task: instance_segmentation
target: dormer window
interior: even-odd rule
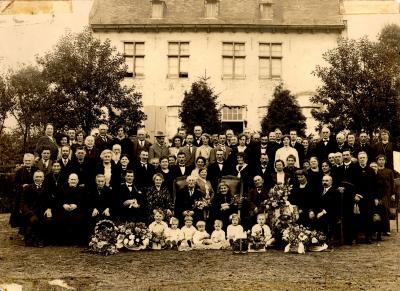
[[[152,5],[152,18],[163,18],[165,13],[166,7],[165,1],[159,0],[153,0],[151,1]]]
[[[205,18],[217,18],[218,14],[219,2],[218,0],[205,0]]]
[[[273,10],[272,8],[273,4],[273,0],[261,0],[259,4],[260,12],[260,19],[265,20],[272,20],[273,18]]]

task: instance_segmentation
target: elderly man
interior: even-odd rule
[[[175,215],[183,225],[183,212],[187,210],[194,210],[193,206],[197,200],[199,200],[204,196],[196,184],[196,178],[193,176],[188,176],[186,179],[186,186],[177,192],[175,200]],[[201,216],[200,213],[195,212],[194,221],[199,220]]]
[[[139,160],[139,156],[141,151],[144,150],[149,151],[149,149],[152,144],[146,139],[147,133],[145,129],[144,128],[140,128],[137,132],[137,136],[135,140],[133,141],[133,145],[132,156],[133,154],[132,161],[134,162],[138,162]]]
[[[203,130],[201,126],[200,125],[196,125],[195,127],[194,125],[194,136],[193,145],[197,147],[200,147],[202,144],[202,139],[201,137],[203,133]]]
[[[95,147],[99,149],[100,154],[103,150],[108,149],[112,150],[111,149],[113,138],[112,136],[108,134],[108,126],[105,124],[100,124],[99,127],[99,134],[95,139]]]
[[[315,148],[314,153],[317,157],[319,161],[323,161],[323,160],[327,159],[329,153],[336,152],[336,145],[335,141],[331,139],[330,135],[331,135],[330,129],[327,127],[323,127],[321,131],[322,137],[322,139],[318,142],[316,144]]]
[[[166,157],[169,155],[169,151],[168,147],[165,142],[165,134],[161,131],[157,131],[155,134],[156,142],[151,146],[150,147],[148,152],[149,154],[149,158],[150,160],[155,157],[162,158],[162,157]]]
[[[51,203],[49,197],[43,189],[44,173],[38,169],[33,175],[33,183],[25,187],[22,193],[20,203],[20,209],[22,217],[22,225],[25,230],[25,245],[30,246],[43,247],[45,220],[52,218],[52,211],[50,208]]]
[[[268,192],[264,187],[264,181],[262,177],[257,175],[253,179],[254,186],[249,192],[244,202],[243,207],[243,224],[245,229],[250,229],[256,221],[257,214],[265,211],[264,207],[262,203],[266,200],[268,196]]]

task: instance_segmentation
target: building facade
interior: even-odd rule
[[[208,76],[210,84],[219,96],[220,110],[223,124],[240,132],[246,127],[256,130],[260,130],[260,121],[266,113],[267,104],[271,99],[275,86],[281,82],[295,94],[308,119],[308,131],[313,131],[315,126],[311,117],[311,109],[316,106],[310,103],[309,98],[313,93],[319,81],[311,74],[316,65],[322,63],[322,53],[336,45],[337,39],[345,29],[340,12],[339,1],[323,0],[298,1],[293,6],[293,1],[249,0],[234,1],[218,0],[168,0],[164,1],[122,0],[113,1],[95,0],[90,17],[90,24],[96,35],[103,40],[109,39],[125,57],[129,72],[125,80],[126,84],[134,84],[143,94],[144,109],[148,117],[146,128],[152,133],[156,130],[164,130],[171,137],[180,125],[178,114],[185,90],[189,90],[192,83],[200,77]]]

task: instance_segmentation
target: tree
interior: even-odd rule
[[[322,109],[312,111],[313,116],[322,123],[330,124],[334,131],[346,129],[357,131],[364,129],[370,133],[380,128],[386,128],[395,134],[399,134],[399,102],[396,90],[393,86],[394,75],[388,68],[389,64],[385,60],[380,45],[370,41],[365,37],[358,40],[340,39],[337,48],[330,50],[323,55],[323,59],[327,62],[328,66],[317,66],[313,73],[322,80],[322,86],[317,88],[317,94],[311,98],[312,102],[322,104]]]
[[[11,113],[17,121],[19,129],[23,136],[23,150],[26,150],[27,142],[32,130],[36,127],[42,126],[47,120],[47,113],[51,111],[51,104],[47,103],[48,84],[42,77],[40,70],[34,66],[25,66],[9,74],[7,82],[7,93],[9,94],[9,98],[14,101],[13,105],[11,109]]]
[[[179,117],[184,126],[189,132],[193,132],[194,126],[198,125],[202,126],[204,132],[213,133],[218,133],[221,129],[221,121],[219,112],[217,108],[217,101],[218,95],[214,94],[214,89],[209,86],[208,81],[209,78],[204,77],[191,84],[191,89],[189,92],[185,91],[183,100],[181,104],[181,109],[179,113]]]
[[[127,123],[131,130],[135,130],[139,123],[146,118],[142,110],[141,94],[136,92],[134,86],[130,87],[121,84],[126,74],[127,67],[123,56],[117,53],[115,48],[111,47],[110,40],[101,41],[93,36],[92,31],[88,28],[77,34],[67,34],[60,39],[53,51],[48,52],[42,57],[38,57],[37,61],[43,69],[43,75],[49,84],[48,102],[52,104],[52,109],[48,114],[48,121],[52,122],[56,128],[73,127],[80,127],[87,132],[100,123],[101,119],[102,108],[106,107],[113,118],[119,122]],[[111,120],[113,126],[115,120]]]
[[[282,132],[287,133],[292,129],[297,130],[298,134],[303,134],[304,136],[306,125],[306,118],[302,113],[295,96],[293,96],[289,90],[284,88],[282,83],[276,87],[274,91],[273,98],[270,102],[268,106],[267,114],[263,119],[261,123],[262,130],[265,134],[276,129],[276,128],[280,128]]]
[[[0,137],[2,134],[3,130],[5,121],[13,106],[13,101],[7,91],[6,82],[6,78],[0,75]]]

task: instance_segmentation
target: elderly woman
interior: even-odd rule
[[[202,145],[201,146],[197,148],[195,155],[196,161],[197,159],[197,158],[201,156],[201,157],[205,158],[206,162],[206,164],[208,164],[210,156],[210,151],[211,153],[212,148],[210,145],[210,140],[211,138],[209,134],[205,133],[203,133],[201,137],[202,141]]]
[[[119,167],[112,161],[112,156],[113,152],[111,150],[105,149],[107,150],[103,150],[100,156],[102,162],[97,165],[95,171],[94,175],[101,174],[105,175],[105,184],[106,186],[111,188],[112,189],[117,189],[121,182],[121,176]],[[91,184],[94,184],[94,178],[92,182]]]
[[[78,186],[79,182],[78,175],[74,173],[69,175],[67,185],[61,188],[59,192],[56,195],[54,201],[54,229],[57,233],[58,238],[60,243],[67,243],[76,242],[85,243],[88,236],[88,227],[86,219],[86,213],[87,211],[84,198],[83,188]]]
[[[149,214],[152,214],[154,209],[161,209],[164,213],[167,222],[171,216],[172,217],[174,207],[172,199],[167,187],[163,185],[164,179],[163,175],[160,173],[156,173],[153,177],[153,181],[154,185],[148,188],[145,195],[146,197]]]
[[[221,182],[218,186],[218,190],[214,198],[212,203],[211,214],[213,220],[218,219],[223,221],[223,227],[226,228],[229,224],[229,219],[230,215],[238,212],[238,210],[234,203],[234,199],[229,187],[225,182]]]
[[[173,156],[177,157],[177,155],[182,145],[183,141],[183,137],[179,135],[175,135],[172,140],[172,144],[170,148],[169,149],[169,155],[173,155]]]

